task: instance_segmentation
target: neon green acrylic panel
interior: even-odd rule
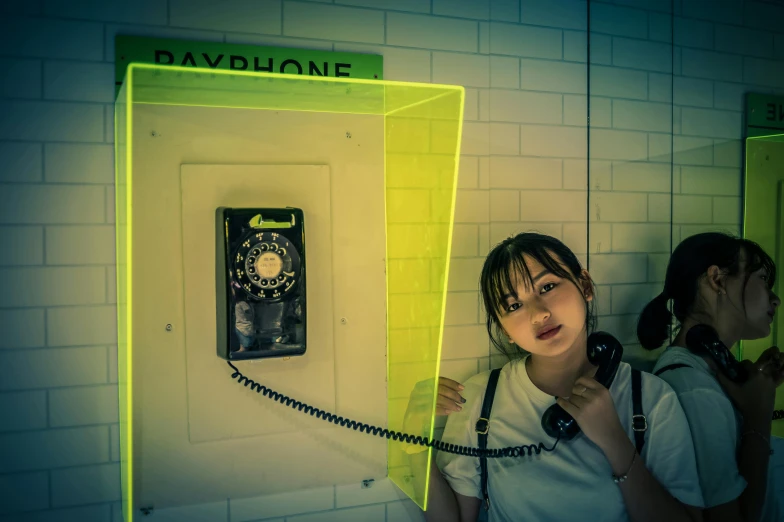
[[[784,292],[784,284],[781,272],[784,261],[784,141],[784,133],[755,137],[746,139],[746,161],[744,207],[744,237],[759,243],[766,252],[774,258],[778,271],[774,290],[780,297]],[[771,333],[767,338],[751,341],[743,341],[743,358],[755,360],[761,352],[773,345],[784,347],[784,316],[779,309],[772,327]],[[784,436],[784,424],[777,420],[773,425],[773,435]],[[784,393],[780,389],[777,393],[776,409],[784,409]]]
[[[128,141],[129,109],[129,87],[124,83],[115,103],[115,199],[116,225],[116,262],[118,353],[118,379],[119,401],[122,512],[127,521],[132,520],[133,476],[131,462],[133,462],[132,425],[132,381],[131,344],[132,325],[130,312],[131,288],[129,279],[132,275],[131,266],[131,237],[129,225],[132,219],[129,199],[130,167],[128,163],[131,153]]]
[[[144,276],[134,271],[134,203],[140,203],[134,185],[134,165],[133,129],[135,110],[150,105],[351,114],[379,116],[384,126],[384,181],[385,229],[377,232],[386,236],[387,370],[388,429],[433,438],[436,390],[433,385],[438,374],[443,333],[465,89],[453,86],[344,78],[309,77],[237,71],[130,64],[115,105],[118,326],[123,513],[127,522],[139,513],[135,490],[134,461],[134,410],[139,378],[134,376],[134,317],[142,310],[134,295],[134,278]],[[423,508],[426,503],[430,450],[415,454],[407,444],[388,441],[388,474],[391,480]],[[408,407],[413,392],[422,399],[414,409]]]

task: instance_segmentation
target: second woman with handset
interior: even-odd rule
[[[769,464],[771,423],[776,387],[784,380],[783,359],[777,347],[770,348],[755,362],[738,363],[728,349],[740,340],[760,339],[768,337],[780,299],[772,291],[776,275],[775,263],[756,243],[720,233],[703,233],[686,238],[674,251],[668,264],[663,292],[646,306],[638,325],[638,336],[643,348],[656,349],[669,339],[672,315],[668,308],[669,300],[680,327],[671,346],[666,349],[654,367],[654,373],[669,383],[677,394],[688,420],[694,443],[700,482],[706,506],[704,517],[705,521],[750,522],[778,522],[779,517]]]

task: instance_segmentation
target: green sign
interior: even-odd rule
[[[383,79],[383,56],[377,55],[291,48],[285,48],[153,38],[121,35],[117,35],[115,42],[115,68],[116,94],[122,84],[127,66],[131,62],[260,72],[333,77],[347,77],[363,79]]]
[[[754,93],[747,93],[747,111],[746,115],[747,129],[747,135],[750,137],[761,135],[772,134],[776,131],[784,131],[784,97],[766,94]]]

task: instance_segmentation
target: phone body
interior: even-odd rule
[[[587,355],[591,364],[598,366],[594,379],[605,387],[609,389],[617,373],[623,354],[623,348],[620,342],[609,333],[599,331],[591,334],[587,340]],[[541,421],[543,429],[549,436],[563,440],[571,440],[581,433],[580,428],[575,419],[558,404],[553,404],[544,413]]]
[[[225,360],[240,360],[303,355],[306,351],[307,312],[304,212],[297,208],[238,208],[218,207],[216,211],[216,254],[217,338],[218,355]]]

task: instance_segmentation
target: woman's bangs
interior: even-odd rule
[[[758,248],[753,254],[753,262],[749,269],[749,274],[761,269],[764,269],[768,276],[768,286],[771,290],[774,287],[776,278],[776,266],[771,257],[760,248]]]
[[[517,287],[521,279],[524,283],[526,288],[530,288],[533,284],[532,277],[522,255],[515,255],[512,253],[504,252],[506,255],[501,256],[491,268],[489,275],[489,288],[491,297],[496,313],[500,313],[505,307],[507,300],[507,296],[512,296],[516,299],[518,299]]]
[[[489,274],[489,291],[496,313],[500,313],[505,307],[508,295],[518,299],[517,287],[522,279],[526,291],[530,291],[534,286],[533,276],[523,257],[527,255],[534,259],[548,271],[561,278],[572,280],[572,276],[552,254],[544,248],[531,250],[515,248],[503,249],[503,254],[499,255],[490,268]]]

